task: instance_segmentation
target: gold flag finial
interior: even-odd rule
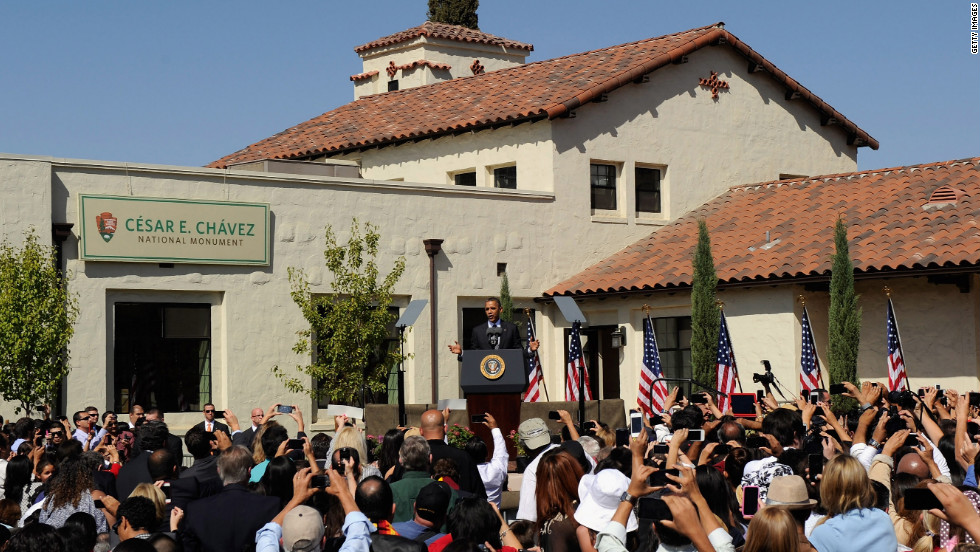
[[[531,309],[526,307],[523,310],[524,313],[526,317],[530,318],[531,313]]]
[[[648,304],[644,304],[641,309],[647,316],[649,316],[651,309],[651,308]]]
[[[886,285],[883,289],[887,297],[890,298],[891,294],[891,290],[892,291],[890,287]]]
[[[799,297],[799,300],[804,308],[805,308],[805,306],[806,300],[804,295],[802,294],[801,294],[797,297]]]
[[[724,308],[725,303],[721,300],[716,300],[716,306],[721,310],[725,309]]]

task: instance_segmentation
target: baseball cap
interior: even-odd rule
[[[528,449],[536,449],[551,443],[551,437],[550,432],[545,422],[540,418],[530,418],[519,425],[518,431],[520,438]]]
[[[308,506],[297,506],[286,514],[282,527],[282,547],[288,552],[300,552],[319,551],[324,533],[324,527],[322,518],[317,510]]]
[[[445,516],[447,512],[451,498],[452,492],[448,484],[444,482],[435,481],[420,489],[415,501],[415,512],[421,518],[434,523],[441,521]]]

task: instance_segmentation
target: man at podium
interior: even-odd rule
[[[500,300],[495,297],[490,297],[485,302],[484,311],[487,317],[487,324],[473,327],[471,337],[471,348],[478,350],[507,349],[522,349],[521,341],[518,328],[515,324],[500,320],[501,306]],[[453,344],[449,345],[449,350],[461,360],[463,352],[461,345],[455,340]],[[540,341],[534,340],[529,343],[530,351],[536,351]]]

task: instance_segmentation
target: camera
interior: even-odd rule
[[[753,373],[753,383],[761,383],[764,385],[770,385],[774,384],[774,377],[771,366],[768,360],[762,360],[761,362],[764,366],[765,369],[763,374]]]

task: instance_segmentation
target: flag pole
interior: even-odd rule
[[[529,328],[530,331],[536,339],[536,332],[534,326],[530,308],[525,307],[524,312],[528,320]],[[544,380],[543,375],[543,368],[541,368],[540,359],[539,360],[537,369],[542,369],[542,376],[539,380],[539,383],[544,391],[546,402],[550,402],[550,400]],[[537,355],[537,351],[534,351],[533,354]]]
[[[815,338],[812,331],[812,322],[810,325],[810,338],[812,343],[813,353],[814,357],[819,366],[819,358],[818,353],[816,347]],[[820,385],[822,389],[827,389],[823,376],[823,370],[818,370],[819,376]],[[806,312],[806,306],[805,304],[806,300],[804,295],[800,293],[799,298],[801,303],[805,314]]]
[[[891,307],[891,311],[895,321],[895,329],[900,347],[902,342],[899,326],[897,322],[897,316],[895,316],[895,310],[891,298],[891,288],[886,285],[883,289],[886,295],[888,303]],[[909,371],[907,363],[905,359],[904,350],[902,348],[902,361],[905,372],[905,384],[906,390],[911,391],[909,379]]]

